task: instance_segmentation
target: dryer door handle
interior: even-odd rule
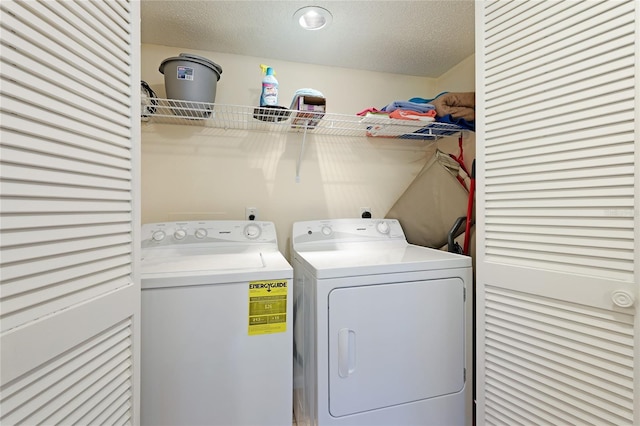
[[[346,378],[355,371],[355,338],[356,336],[355,331],[347,328],[339,329],[338,338],[338,373],[341,378]]]

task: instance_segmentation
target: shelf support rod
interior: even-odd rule
[[[306,125],[305,123],[304,129],[301,146],[298,160],[296,166],[296,183],[300,183],[300,172],[301,164],[305,148],[307,130],[311,121],[312,120],[307,120]]]

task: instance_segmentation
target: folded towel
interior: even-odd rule
[[[409,110],[421,113],[425,113],[431,110],[434,110],[435,108],[432,104],[424,103],[419,103],[407,101],[395,101],[386,106],[382,108],[382,111],[391,112],[397,109]]]
[[[419,103],[430,103],[435,99],[449,92],[441,92],[433,98],[428,99],[426,98],[416,97],[409,99],[410,102]]]
[[[475,120],[468,121],[463,118],[455,118],[450,114],[440,117],[438,117],[437,122],[444,123],[453,124],[462,128],[470,130],[475,132]]]
[[[320,91],[310,88],[300,88],[302,89],[298,89],[294,94],[294,98],[296,96],[300,96],[304,95],[307,96],[324,97],[324,95]]]
[[[431,104],[435,107],[438,117],[443,117],[449,115],[456,119],[463,119],[467,121],[475,121],[475,92],[453,93],[449,92],[442,95],[431,101]]]

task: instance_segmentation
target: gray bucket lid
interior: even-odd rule
[[[222,72],[222,68],[221,66],[206,58],[197,55],[186,53],[180,53],[179,57],[173,57],[163,60],[159,67],[159,71],[164,74],[164,70],[165,64],[171,61],[189,61],[194,62],[207,67],[214,71],[217,75],[217,79],[219,80]]]

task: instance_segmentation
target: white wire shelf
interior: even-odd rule
[[[407,139],[434,140],[459,133],[465,129],[453,124],[412,120],[390,119],[386,117],[370,116],[365,117],[350,115],[292,110],[283,108],[257,107],[153,98],[153,104],[142,107],[142,120],[146,122],[204,126],[217,128],[275,132],[300,132],[336,136],[398,138]]]

